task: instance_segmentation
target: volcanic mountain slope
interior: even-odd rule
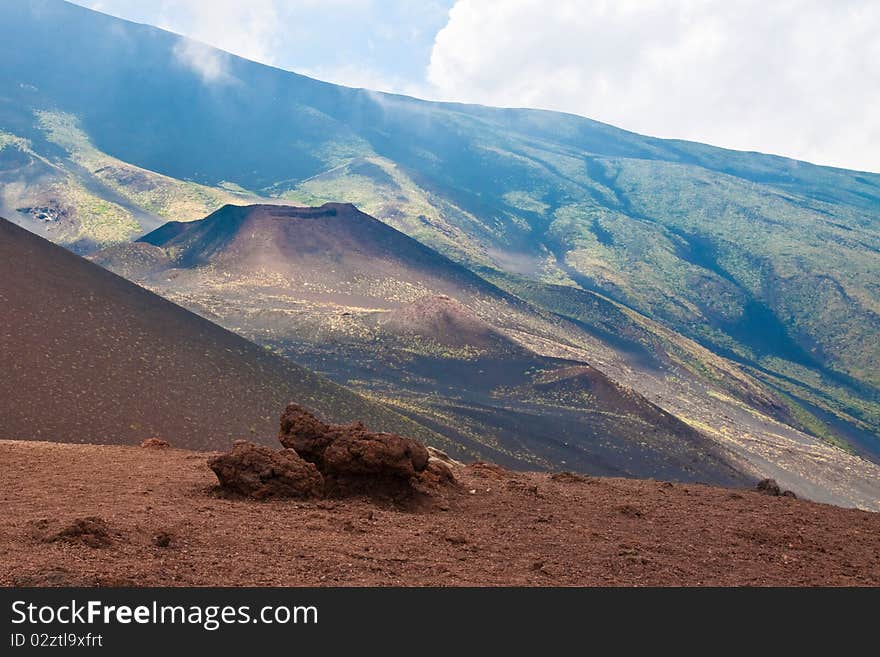
[[[132,245],[110,248],[93,259],[224,325],[367,394],[454,438],[470,453],[520,467],[567,467],[588,473],[692,479],[718,476],[717,457],[757,476],[773,476],[792,489],[816,499],[873,507],[880,498],[873,476],[876,467],[797,430],[793,407],[732,364],[645,318],[591,292],[583,292],[580,318],[572,320],[539,309],[404,235],[345,204],[327,204],[319,208],[267,206],[225,207],[202,221],[168,224]]]
[[[181,446],[200,449],[225,445],[232,439],[245,437],[271,442],[276,432],[278,407],[295,400],[339,421],[366,418],[377,427],[420,435],[429,442],[444,444],[442,437],[393,412],[265,350],[5,220],[0,220],[0,435],[6,438],[103,443],[138,443],[149,436],[163,438]]]
[[[438,256],[435,252],[347,204],[328,203],[318,208],[266,205],[226,206],[200,221],[184,223],[171,222],[141,238],[139,242],[162,247],[173,254],[173,264],[181,269],[179,285],[184,287],[188,276],[197,276],[203,284],[209,282],[203,272],[221,272],[220,281],[228,279],[233,290],[237,287],[263,290],[266,295],[275,290],[300,290],[313,295],[316,300],[331,303],[342,297],[349,306],[358,300],[371,304],[416,300],[428,290],[470,291],[472,295],[488,290],[500,292],[466,269]],[[425,279],[422,285],[409,281],[415,271]],[[387,280],[388,289],[376,289],[375,284]]]
[[[267,206],[225,207],[202,221],[166,224],[130,247],[113,247],[94,258],[105,265],[132,272],[143,262],[142,280],[157,290],[330,375],[396,405],[398,409],[452,437],[473,454],[488,455],[511,464],[550,467],[561,464],[593,473],[709,480],[732,483],[746,481],[716,445],[649,403],[639,404],[609,381],[608,390],[619,406],[617,414],[602,413],[606,400],[595,400],[591,407],[552,408],[520,402],[509,409],[496,389],[503,383],[528,384],[535,370],[558,367],[563,361],[540,356],[507,336],[502,330],[557,338],[565,332],[549,324],[529,306],[430,249],[346,204],[327,204],[319,208]]]
[[[743,364],[756,377],[812,410],[820,431],[862,444],[866,450],[880,455],[880,356],[877,252],[880,247],[880,175],[836,169],[755,153],[741,153],[688,142],[645,137],[580,117],[552,112],[436,103],[329,84],[251,62],[148,26],[132,24],[56,0],[7,0],[0,5],[0,206],[53,239],[83,249],[129,239],[158,217],[180,220],[198,217],[237,197],[270,196],[304,204],[348,200],[385,222],[469,266],[568,288],[597,291]],[[50,165],[60,172],[47,177],[36,171]],[[207,72],[192,62],[212,62]]]
[[[213,188],[177,180],[125,163],[98,150],[78,126],[74,116],[46,110],[35,115],[37,131],[28,138],[22,138],[0,128],[0,212],[17,224],[80,253],[87,253],[102,247],[135,238],[161,225],[169,218],[198,218],[226,202],[254,200],[255,196],[235,189]]]
[[[527,350],[515,343],[487,322],[476,317],[452,298],[444,295],[431,295],[419,298],[415,301],[377,316],[376,325],[384,331],[403,339],[422,342],[432,342],[441,347],[464,350],[471,349],[476,353],[497,355],[522,356],[527,355]]]

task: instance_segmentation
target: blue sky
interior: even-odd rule
[[[78,4],[131,20],[158,26],[205,42],[258,61],[338,83],[397,91],[425,92],[425,77],[436,35],[446,24],[454,0],[429,0],[416,2],[401,0],[309,0],[293,2],[269,0],[73,0]]]
[[[560,110],[575,113],[648,135],[693,140],[724,147],[778,154],[823,164],[880,172],[880,2],[873,0],[571,0],[82,0],[76,3],[128,19],[159,26],[252,59],[336,83],[409,94],[422,98]]]

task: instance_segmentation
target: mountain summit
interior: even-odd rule
[[[327,203],[317,207],[304,207],[261,204],[245,206],[225,206],[201,220],[189,222],[171,222],[139,239],[140,243],[161,247],[173,254],[176,267],[192,269],[211,265],[228,273],[246,276],[259,272],[266,276],[273,274],[285,276],[274,283],[266,279],[267,284],[296,288],[309,288],[319,295],[322,290],[371,296],[364,283],[366,279],[386,278],[412,282],[419,278],[432,279],[432,283],[441,287],[450,285],[467,286],[488,290],[493,287],[466,269],[349,204]]]

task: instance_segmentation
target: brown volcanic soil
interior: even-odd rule
[[[212,491],[216,480],[205,463],[209,454],[181,450],[11,441],[0,441],[0,498],[5,512],[0,520],[0,585],[733,585],[880,585],[880,515],[745,491],[648,481],[570,477],[506,472],[494,466],[473,465],[456,469],[463,489],[428,499],[415,509],[405,510],[363,499],[259,502],[225,499]]]

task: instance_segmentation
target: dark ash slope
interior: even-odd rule
[[[152,435],[164,438],[178,446],[199,449],[226,446],[230,439],[245,437],[273,443],[280,411],[291,399],[312,407],[338,422],[364,418],[375,427],[403,432],[437,443],[439,437],[410,421],[193,314],[176,305],[10,223],[0,219],[0,396],[0,435],[7,438],[99,443],[137,443]]]

